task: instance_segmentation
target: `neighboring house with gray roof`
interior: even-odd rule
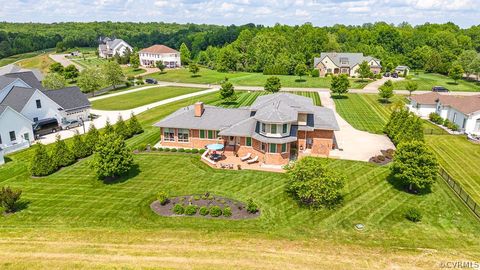
[[[335,75],[340,74],[346,74],[351,77],[355,77],[359,76],[358,71],[360,64],[365,61],[368,63],[373,74],[380,74],[382,66],[381,65],[380,60],[370,56],[364,56],[363,53],[342,53],[330,52],[328,53],[321,53],[320,58],[314,58],[314,68],[318,69],[321,77],[328,75],[326,74],[331,74]]]
[[[14,64],[8,64],[8,65],[1,67],[0,68],[0,76],[12,73],[32,72],[38,81],[42,81],[44,77],[44,76],[40,70],[38,69],[26,69]]]
[[[32,72],[8,73],[0,77],[0,147],[8,149],[8,147],[26,142],[29,143],[34,140],[34,134],[32,125],[40,121],[48,119],[55,119],[59,123],[75,120],[87,120],[90,113],[90,103],[86,97],[78,87],[69,87],[57,90],[45,90]]]
[[[185,148],[204,148],[207,144],[220,143],[225,145],[225,150],[240,155],[251,154],[259,157],[260,161],[266,164],[282,165],[299,156],[309,155],[328,156],[334,147],[335,133],[339,128],[333,111],[327,108],[315,106],[311,98],[287,93],[278,93],[259,97],[250,107],[235,108],[224,108],[206,105],[201,102],[178,110],[154,125],[160,127],[162,136],[160,144],[162,147]]]
[[[128,43],[121,39],[114,39],[106,38],[104,39],[99,39],[100,43],[98,48],[99,52],[99,56],[103,58],[109,58],[114,56],[117,54],[122,57],[128,50],[133,53],[133,49]]]

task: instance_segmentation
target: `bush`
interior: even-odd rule
[[[230,207],[227,207],[223,209],[223,215],[226,217],[231,217],[232,215],[232,211]]]
[[[135,77],[131,75],[129,75],[128,77],[127,75],[127,80],[130,81],[134,81]]]
[[[212,206],[209,211],[211,216],[214,217],[218,217],[222,215],[222,211],[220,207],[216,206]]]
[[[157,148],[157,151],[161,151],[165,150],[161,147]]]
[[[209,214],[209,209],[207,207],[203,206],[199,209],[199,211],[200,215],[205,216]]]
[[[183,206],[184,205],[179,204],[175,204],[174,209],[173,207],[173,212],[178,215],[182,215],[183,214],[185,210]]]
[[[165,153],[166,152],[170,152],[170,148],[164,148]]]
[[[147,146],[144,142],[143,144],[138,145],[137,150],[141,151],[145,151]]]
[[[196,200],[197,201],[201,199],[200,195],[195,195],[193,196],[194,200]]]
[[[195,205],[189,205],[185,207],[185,211],[184,211],[186,215],[195,215],[197,212],[198,207]]]
[[[169,151],[173,152],[177,152],[177,149],[175,148],[173,148]]]
[[[169,200],[167,192],[163,191],[160,191],[157,195],[157,200],[161,203],[159,204],[164,205],[168,203],[169,201]]]
[[[192,148],[191,153],[195,154],[199,153],[199,150],[197,149],[193,149]]]
[[[413,222],[420,222],[422,218],[422,215],[419,209],[412,207],[408,209],[407,209],[405,213],[405,218]]]
[[[202,154],[206,152],[206,150],[204,149],[200,149],[199,148],[198,153]],[[195,152],[191,151],[193,152],[191,153],[197,153]]]
[[[185,149],[184,148],[180,148],[179,147],[178,152],[185,152]]]
[[[381,155],[379,155],[378,154],[377,159],[381,162],[385,161],[385,156]]]
[[[247,212],[252,213],[252,214],[257,212],[258,210],[258,205],[254,202],[252,198],[250,198],[249,200],[248,198],[247,205]]]
[[[17,203],[20,199],[22,192],[21,190],[14,190],[9,187],[3,187],[0,191],[0,206],[5,210],[3,211],[8,212],[10,213],[15,212],[17,204]]]
[[[313,69],[311,72],[311,76],[314,77],[319,77],[320,73],[319,75],[319,70],[317,69]]]
[[[192,153],[192,149],[185,149],[185,153]]]
[[[435,123],[440,125],[443,124],[444,120],[441,117],[441,116],[436,113],[430,113],[429,116],[429,120]]]
[[[54,172],[56,170],[55,169],[52,165],[50,156],[46,150],[45,146],[43,144],[39,143],[36,147],[33,157],[30,163],[30,172],[32,176],[45,176],[50,174]]]
[[[128,81],[126,82],[125,83],[125,87],[127,87],[127,88],[132,86],[132,83]]]

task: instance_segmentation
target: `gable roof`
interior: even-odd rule
[[[29,69],[21,68],[21,67],[14,64],[10,64],[0,68],[0,75],[4,75],[8,74],[15,73],[32,72],[38,81],[42,81],[44,77],[42,72],[38,69]]]
[[[66,111],[76,109],[90,107],[91,105],[90,101],[87,98],[80,90],[77,86],[73,87],[69,87],[61,89],[55,90],[42,91],[45,95],[51,99],[59,105]]]
[[[409,98],[419,104],[430,105],[435,105],[439,103],[444,106],[452,107],[458,111],[467,115],[473,113],[480,111],[480,95],[466,96],[450,95],[446,94],[442,94],[435,92],[417,95],[415,95]]]
[[[380,60],[370,56],[364,56],[363,53],[346,53],[326,52],[322,52],[319,58],[314,58],[314,67],[316,67],[319,63],[323,61],[324,58],[328,57],[336,66],[341,67],[349,67],[351,68],[358,64],[362,63],[364,61],[370,62],[371,60],[375,60],[379,65],[377,66],[381,67],[380,62]],[[346,60],[346,63],[342,63],[341,59],[342,60]]]
[[[13,78],[18,78],[20,79],[28,85],[33,88],[35,88],[40,90],[44,90],[44,89],[41,83],[32,71],[23,71],[21,72],[11,73],[3,75],[6,77]]]
[[[1,90],[7,86],[9,85],[16,80],[16,78],[12,78],[4,76],[0,76],[0,90]]]
[[[145,48],[139,51],[141,53],[150,53],[154,54],[173,53],[179,53],[179,52],[169,47],[164,45],[160,45],[156,44],[157,45],[153,45],[147,48]]]
[[[8,94],[3,100],[1,104],[2,105],[11,107],[13,109],[18,112],[21,112],[24,107],[34,93],[35,93],[36,89],[14,86]]]

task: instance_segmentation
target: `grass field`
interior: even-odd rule
[[[395,102],[404,100],[404,96],[395,96],[391,99],[391,103],[386,104],[379,101],[378,95],[372,94],[348,94],[341,98],[334,98],[337,112],[348,122],[357,129],[374,133],[383,133],[383,129],[391,114],[391,108]]]
[[[48,49],[46,50],[38,51],[20,54],[14,55],[4,58],[0,59],[0,67],[25,59],[34,57],[46,53],[44,52],[49,52],[54,50],[52,49]]]
[[[414,76],[410,81],[415,81],[418,85],[418,90],[431,90],[433,86],[443,86],[452,91],[480,91],[480,82],[475,83],[475,82],[464,80],[459,80],[457,85],[453,80],[447,76],[439,74],[433,73],[429,73],[419,72],[418,75],[414,75],[414,71],[410,73]],[[394,88],[396,89],[405,90],[407,84],[409,80],[404,80],[402,81],[394,82]]]
[[[227,77],[234,85],[251,86],[264,86],[267,79],[271,75],[264,75],[260,73],[234,72],[236,73],[223,73],[208,69],[202,68],[200,70],[196,77],[192,77],[192,75],[187,68],[180,68],[182,69],[168,70],[162,74],[156,74],[148,75],[151,77],[161,81],[166,81],[190,83],[215,84],[219,84]],[[302,81],[298,82],[299,77],[297,76],[277,75],[281,80],[282,87],[306,87],[329,88],[331,79],[330,77],[326,78],[315,78],[304,76]],[[363,88],[368,82],[361,82],[357,79],[351,79],[351,88]]]
[[[268,92],[262,91],[236,91],[237,99],[233,102],[225,102],[222,100],[213,103],[213,105],[225,107],[230,108],[237,108],[239,107],[250,106],[259,96],[268,94]],[[320,97],[317,92],[297,91],[292,93],[312,98],[315,105],[321,106],[321,102]]]
[[[126,94],[103,99],[93,101],[91,106],[95,109],[106,110],[123,110],[130,109],[149,104],[155,102],[174,97],[199,91],[205,90],[206,89],[198,88],[174,87],[167,87],[157,87]]]
[[[96,179],[88,165],[89,159],[83,160],[48,177],[31,179],[26,171],[31,149],[9,156],[9,161],[0,168],[0,183],[22,189],[27,208],[15,214],[1,218],[0,262],[4,268],[49,268],[53,266],[64,268],[108,268],[121,265],[133,268],[159,266],[177,268],[222,268],[251,269],[260,267],[281,269],[290,268],[312,269],[327,266],[342,270],[347,265],[351,268],[362,269],[402,267],[434,268],[440,260],[457,259],[472,260],[480,256],[480,224],[441,180],[434,184],[432,193],[420,196],[410,195],[390,184],[386,179],[389,172],[388,168],[361,162],[334,160],[324,160],[333,168],[347,175],[344,204],[337,209],[314,211],[299,207],[284,191],[286,175],[268,172],[215,170],[200,162],[198,156],[174,154],[147,153],[134,155],[138,167],[125,178],[113,184],[106,184]],[[235,221],[188,218],[171,218],[156,216],[148,207],[159,190],[167,190],[173,195],[209,192],[244,201],[253,196],[262,209],[261,217],[253,220]],[[138,116],[139,121],[145,126],[146,132],[129,140],[130,145],[158,140],[159,130],[150,126],[177,109],[199,100],[212,105],[219,101],[218,92],[197,97],[154,108]],[[420,208],[424,216],[422,223],[414,224],[402,217],[404,210],[412,205]],[[353,227],[357,222],[367,225],[364,231],[358,232]]]
[[[464,189],[476,202],[480,204],[480,145],[469,142],[464,136],[458,136],[446,135],[444,136],[427,136],[426,139],[428,144],[436,154],[441,164],[453,178],[461,184]]]
[[[47,55],[49,54],[41,54],[36,56],[35,56],[21,60],[18,62],[16,64],[24,68],[29,69],[38,69],[44,74],[48,74],[50,65],[54,63],[54,61]]]

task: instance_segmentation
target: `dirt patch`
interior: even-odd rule
[[[157,214],[163,216],[185,216],[220,219],[230,219],[235,220],[255,218],[260,215],[260,210],[255,213],[251,213],[246,210],[246,204],[239,201],[215,195],[211,195],[207,196],[199,194],[181,196],[169,198],[168,202],[162,206],[158,200],[151,203],[150,208]],[[231,216],[227,217],[223,215],[217,217],[213,217],[209,214],[205,215],[200,215],[200,207],[206,207],[209,209],[214,206],[219,206],[222,210],[228,206],[231,210]],[[197,212],[192,215],[188,215],[184,214],[180,215],[174,213],[173,209],[176,204],[180,204],[184,207],[191,205],[197,206]]]

